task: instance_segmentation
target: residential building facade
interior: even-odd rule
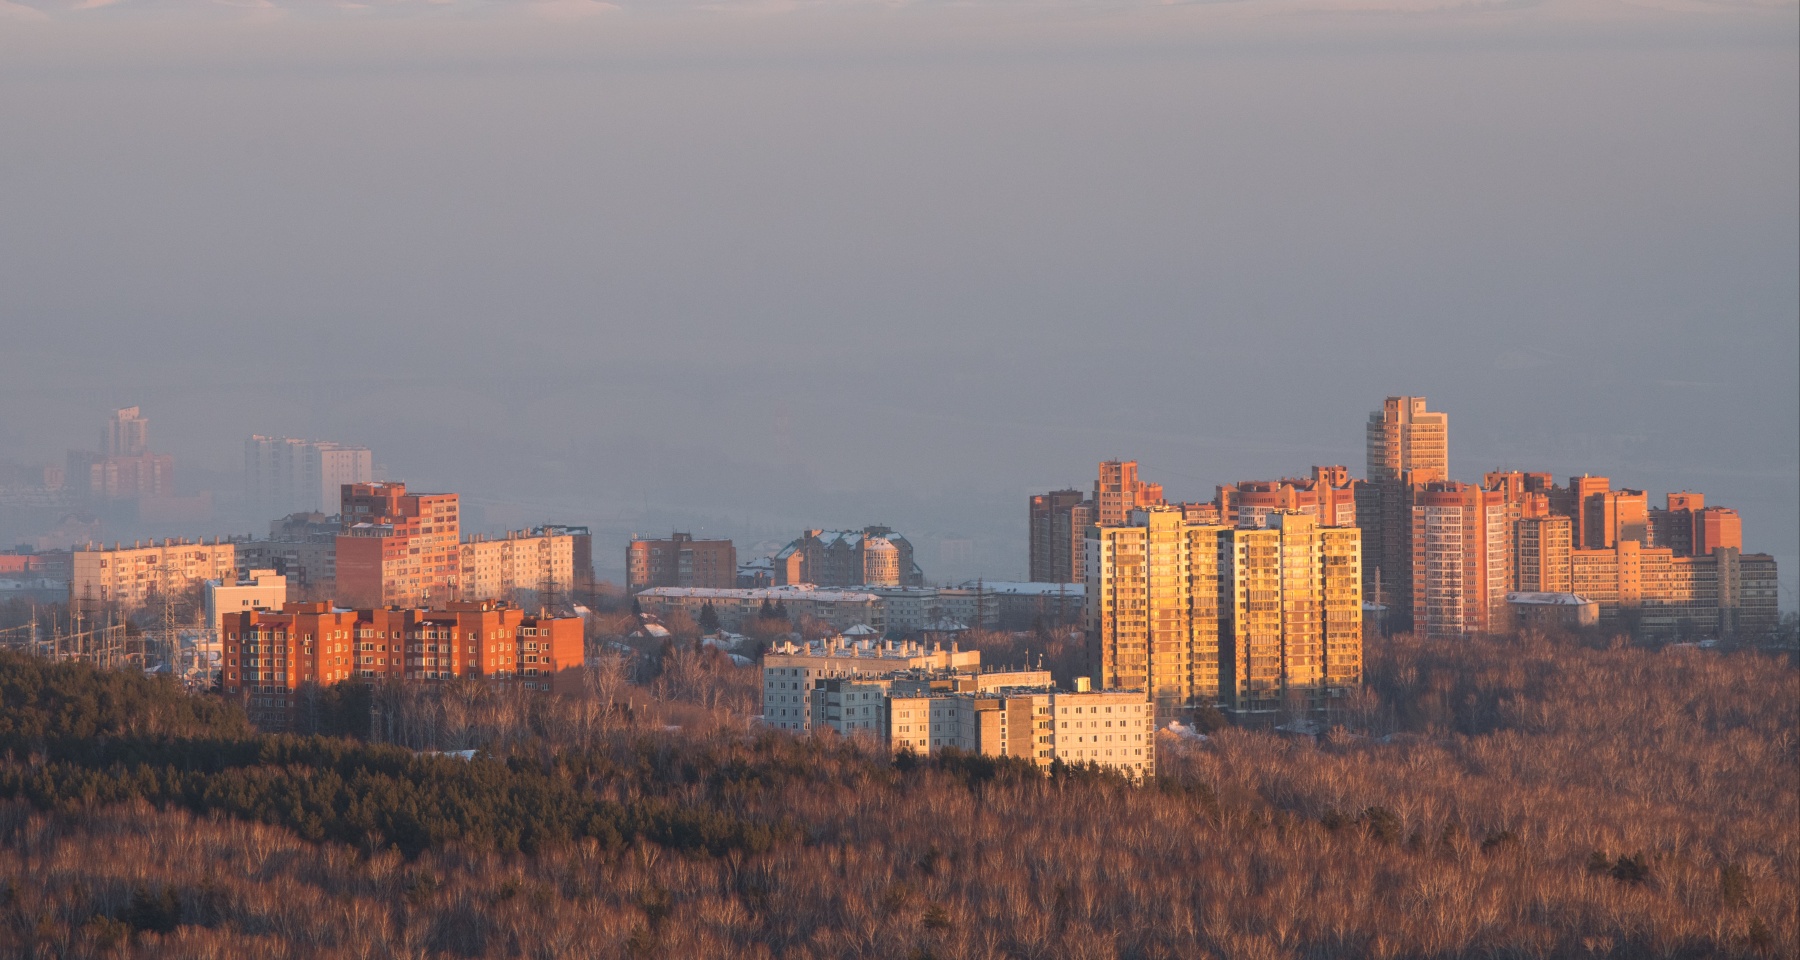
[[[1067,489],[1031,496],[1029,500],[1029,580],[1033,582],[1065,583],[1082,582],[1083,572],[1076,562],[1075,548],[1080,532],[1072,512],[1085,501],[1081,490]]]
[[[627,587],[633,593],[653,587],[737,588],[738,565],[734,543],[729,540],[697,540],[687,533],[675,532],[667,540],[633,539],[627,547]]]
[[[1313,517],[1295,511],[1268,514],[1266,528],[1229,528],[1218,533],[1220,664],[1221,698],[1240,714],[1269,714],[1290,708],[1317,709],[1360,685],[1363,677],[1363,611],[1361,587],[1361,531],[1354,527],[1321,526]]]
[[[711,606],[722,627],[729,630],[740,630],[760,613],[765,602],[772,606],[779,604],[791,619],[809,615],[839,631],[858,625],[868,626],[878,634],[887,632],[884,603],[880,597],[865,591],[825,589],[806,584],[764,588],[693,588],[657,587],[641,591],[635,598],[645,613],[664,617],[679,610],[698,622],[705,607]]]
[[[1344,694],[1362,681],[1361,531],[1355,527],[1322,527],[1313,517],[1294,511],[1267,514],[1264,528],[1239,528],[1187,522],[1178,508],[1156,507],[1133,512],[1128,526],[1096,526],[1089,536],[1086,629],[1095,681],[1101,689],[1144,689],[1161,716],[1174,716],[1186,706],[1220,704],[1244,713],[1259,713],[1295,705],[1314,706]]]
[[[1093,521],[1105,526],[1118,526],[1124,524],[1132,511],[1164,504],[1162,485],[1143,481],[1138,477],[1138,463],[1134,461],[1104,461],[1099,464],[1097,477],[1092,498],[1095,512]]]
[[[258,724],[278,729],[292,721],[302,689],[344,682],[430,682],[462,677],[514,679],[530,687],[550,689],[553,679],[584,662],[583,623],[579,618],[531,617],[515,606],[492,602],[452,603],[441,609],[390,608],[351,610],[320,603],[287,603],[281,611],[228,612],[220,617],[224,656],[222,691],[229,697],[240,698]]]
[[[1505,599],[1513,584],[1511,559],[1512,537],[1503,493],[1463,483],[1444,481],[1427,484],[1414,498],[1412,522],[1413,628],[1431,638],[1454,638],[1503,630],[1506,622]]]
[[[812,692],[816,681],[838,678],[878,678],[909,671],[924,671],[935,674],[980,672],[980,652],[911,642],[883,643],[868,641],[853,642],[840,637],[803,644],[785,643],[766,652],[762,661],[764,722],[778,729],[804,733],[813,723]]]
[[[460,544],[459,598],[468,601],[512,599],[519,591],[534,591],[540,601],[550,596],[566,596],[581,583],[582,571],[577,559],[579,542],[590,535],[586,527],[546,526],[508,532],[502,537],[471,536]]]
[[[1298,512],[1314,517],[1320,524],[1328,526],[1357,526],[1357,495],[1363,481],[1352,480],[1344,466],[1314,466],[1310,480],[1287,478],[1274,481],[1245,481],[1232,485],[1218,487],[1215,500],[1217,513],[1212,522],[1233,526],[1261,527],[1265,525],[1264,518],[1271,513],[1283,511]],[[1183,510],[1189,519],[1205,519],[1191,510]]]
[[[205,597],[206,623],[210,629],[218,630],[223,616],[232,613],[256,610],[280,610],[287,601],[286,579],[272,569],[261,568],[249,570],[245,575],[226,581],[210,580],[205,583]]]
[[[236,553],[233,541],[167,539],[160,541],[138,541],[131,547],[90,544],[73,552],[69,597],[71,604],[112,603],[128,609],[140,606],[153,597],[171,597],[210,580],[236,580]]]
[[[818,586],[837,587],[864,585],[901,586],[923,586],[925,577],[914,560],[914,548],[907,539],[884,526],[876,525],[853,531],[808,530],[773,556],[773,574],[776,585],[814,584]]]
[[[1447,414],[1428,410],[1425,397],[1392,396],[1385,399],[1382,409],[1370,414],[1366,430],[1367,479],[1373,482],[1401,481],[1410,473],[1412,482],[1418,483],[1448,479]]]
[[[352,483],[341,488],[340,532],[336,539],[336,590],[338,599],[354,607],[429,606],[450,601],[457,596],[461,569],[459,497],[452,493],[410,494],[404,483]]]

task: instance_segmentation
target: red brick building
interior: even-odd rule
[[[357,483],[342,486],[341,531],[336,540],[336,592],[339,599],[356,607],[426,606],[444,603],[456,597],[461,566],[459,500],[455,493],[409,494],[404,483]]]
[[[581,619],[532,616],[515,606],[490,601],[448,604],[444,609],[385,608],[346,610],[324,603],[287,603],[281,611],[244,611],[222,617],[223,693],[242,700],[257,723],[271,727],[285,726],[301,690],[344,682],[436,682],[461,677],[516,679],[529,686],[548,689],[559,673],[584,664],[584,631]]]
[[[677,532],[663,540],[635,539],[629,543],[627,551],[627,583],[630,593],[656,587],[736,588],[737,584],[737,561],[734,543],[729,540],[695,540],[691,534]]]

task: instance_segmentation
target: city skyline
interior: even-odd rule
[[[936,536],[924,542],[916,564],[924,567],[928,582],[951,583],[983,576],[997,580],[1029,580],[1029,526],[1022,523],[1017,531],[1002,522],[987,527],[978,562],[985,565],[974,569],[937,564]],[[262,538],[269,524],[282,519],[285,514],[254,521],[248,512],[230,516],[233,493],[243,498],[237,506],[248,507],[254,503],[241,493],[249,476],[247,469],[233,478],[228,474],[221,475],[224,497],[213,496],[222,517],[209,522],[182,517],[160,520],[145,527],[128,527],[122,536],[76,536],[70,543],[170,537],[230,536]],[[566,517],[583,515],[582,497],[572,497],[540,502],[537,506],[545,515],[532,515],[501,498],[484,498],[501,506],[490,516],[482,507],[483,496],[470,494],[451,484],[413,484],[414,488],[429,487],[455,490],[465,504],[475,505],[477,520],[468,526],[471,532],[490,536],[507,534],[519,527],[567,522]],[[1717,491],[1729,488],[1720,487],[1703,492],[1715,506],[1730,506],[1748,520],[1743,525],[1743,548],[1748,552],[1771,554],[1780,564],[1782,609],[1792,609],[1795,602],[1795,577],[1788,557],[1778,547],[1765,546],[1778,538],[1763,520]],[[1168,502],[1212,502],[1221,490],[1232,490],[1241,482],[1265,483],[1277,477],[1305,480],[1309,471],[1317,471],[1317,465],[1305,466],[1294,463],[1253,482],[1248,471],[1233,471],[1229,466],[1217,468],[1215,475],[1222,478],[1211,487],[1192,482],[1172,484],[1149,483]],[[774,525],[780,521],[738,522],[722,516],[707,535],[738,542],[741,561],[774,555],[792,532]],[[598,579],[624,584],[628,578],[625,562],[617,555],[637,537],[638,520],[623,521],[631,532],[623,534],[624,526],[589,520],[589,524],[598,528],[595,564]],[[1548,468],[1538,463],[1507,464],[1497,467],[1458,469],[1461,431],[1452,431],[1449,475],[1453,482],[1478,485],[1490,475],[1522,470],[1542,472],[1554,478],[1596,476],[1605,477],[1602,471],[1581,467],[1571,472]],[[933,532],[943,530],[944,516],[930,512],[928,503],[912,497],[898,497],[896,501],[904,505],[911,501],[915,516],[921,518],[920,527]],[[1614,474],[1612,482],[1630,487],[1635,482],[1649,498],[1651,506],[1660,504],[1665,494],[1679,494],[1693,488],[1672,488],[1665,490],[1641,482],[1636,476]],[[671,522],[705,532],[708,528],[691,522],[700,512],[700,508],[686,510],[679,504],[666,506],[660,515],[685,519]],[[101,437],[103,447],[114,419],[127,414],[138,419],[140,435],[142,421],[149,419],[142,407],[129,407],[112,412],[104,422]],[[1001,494],[989,494],[990,513],[1019,512],[1011,496],[1002,507]],[[1136,476],[1166,479],[1166,474],[1136,461],[1126,461],[1136,467]],[[861,506],[833,507],[856,521]],[[1352,431],[1367,424],[1370,420],[1347,417]],[[804,526],[822,526],[812,520],[820,514],[801,514]],[[1093,481],[1082,481],[1083,497],[1092,497]],[[1358,483],[1367,480],[1351,467],[1350,478]],[[1422,396],[1395,396],[1390,400],[1427,400]],[[201,492],[211,494],[215,491],[195,491],[181,485],[179,493]],[[1433,402],[1432,415],[1446,413]],[[886,516],[885,507],[871,508]],[[240,529],[247,522],[254,524],[248,530]],[[1088,477],[1092,475],[1091,463],[1086,467]],[[1055,486],[1066,486],[1069,477]],[[324,512],[336,513],[335,505]],[[1001,556],[997,562],[991,559],[996,553]],[[1161,493],[1166,485],[1170,492]]]

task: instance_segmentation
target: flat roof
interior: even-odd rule
[[[1597,602],[1570,593],[1534,592],[1512,592],[1507,594],[1506,598],[1509,603],[1536,605],[1580,605]]]

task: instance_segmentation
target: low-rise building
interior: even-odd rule
[[[205,603],[207,628],[216,631],[220,628],[222,617],[228,614],[256,610],[281,610],[287,601],[287,580],[273,569],[257,568],[230,581],[208,580],[205,586]]]
[[[1042,624],[1050,626],[1081,623],[1086,584],[1082,582],[1028,582],[976,580],[964,582],[952,590],[973,592],[975,606],[980,607],[982,622],[1003,629],[1024,630]]]
[[[885,604],[881,598],[871,593],[857,590],[822,589],[809,583],[765,588],[703,588],[657,587],[638,592],[636,599],[644,613],[665,617],[679,609],[698,622],[702,610],[710,604],[722,628],[740,631],[761,612],[764,603],[783,608],[790,617],[811,616],[840,631],[859,624],[868,626],[879,634],[887,631]]]
[[[990,692],[939,693],[925,696],[904,696],[895,691],[888,698],[889,745],[896,752],[936,753],[949,749],[990,756],[1007,756],[1027,759],[1045,768],[1053,763],[1090,764],[1114,770],[1137,780],[1155,776],[1155,711],[1144,691],[1060,691],[1046,685],[1036,689],[1018,687]]]
[[[890,676],[907,671],[979,672],[980,652],[930,647],[914,642],[886,643],[871,641],[852,642],[840,637],[803,644],[788,643],[768,650],[763,659],[763,718],[772,727],[799,733],[812,727],[811,692],[816,681],[823,679]]]
[[[1570,629],[1596,625],[1599,620],[1599,603],[1570,593],[1512,592],[1506,598],[1512,623],[1515,628],[1528,627]]]
[[[1056,762],[1099,765],[1138,780],[1155,775],[1155,710],[1144,691],[1057,690],[1044,670],[981,670],[977,651],[924,651],[920,646],[831,643],[815,645],[807,651],[771,652],[764,661],[765,721],[775,728],[797,732],[819,728],[883,743],[894,753],[936,754],[946,750],[1026,759],[1044,768]]]

